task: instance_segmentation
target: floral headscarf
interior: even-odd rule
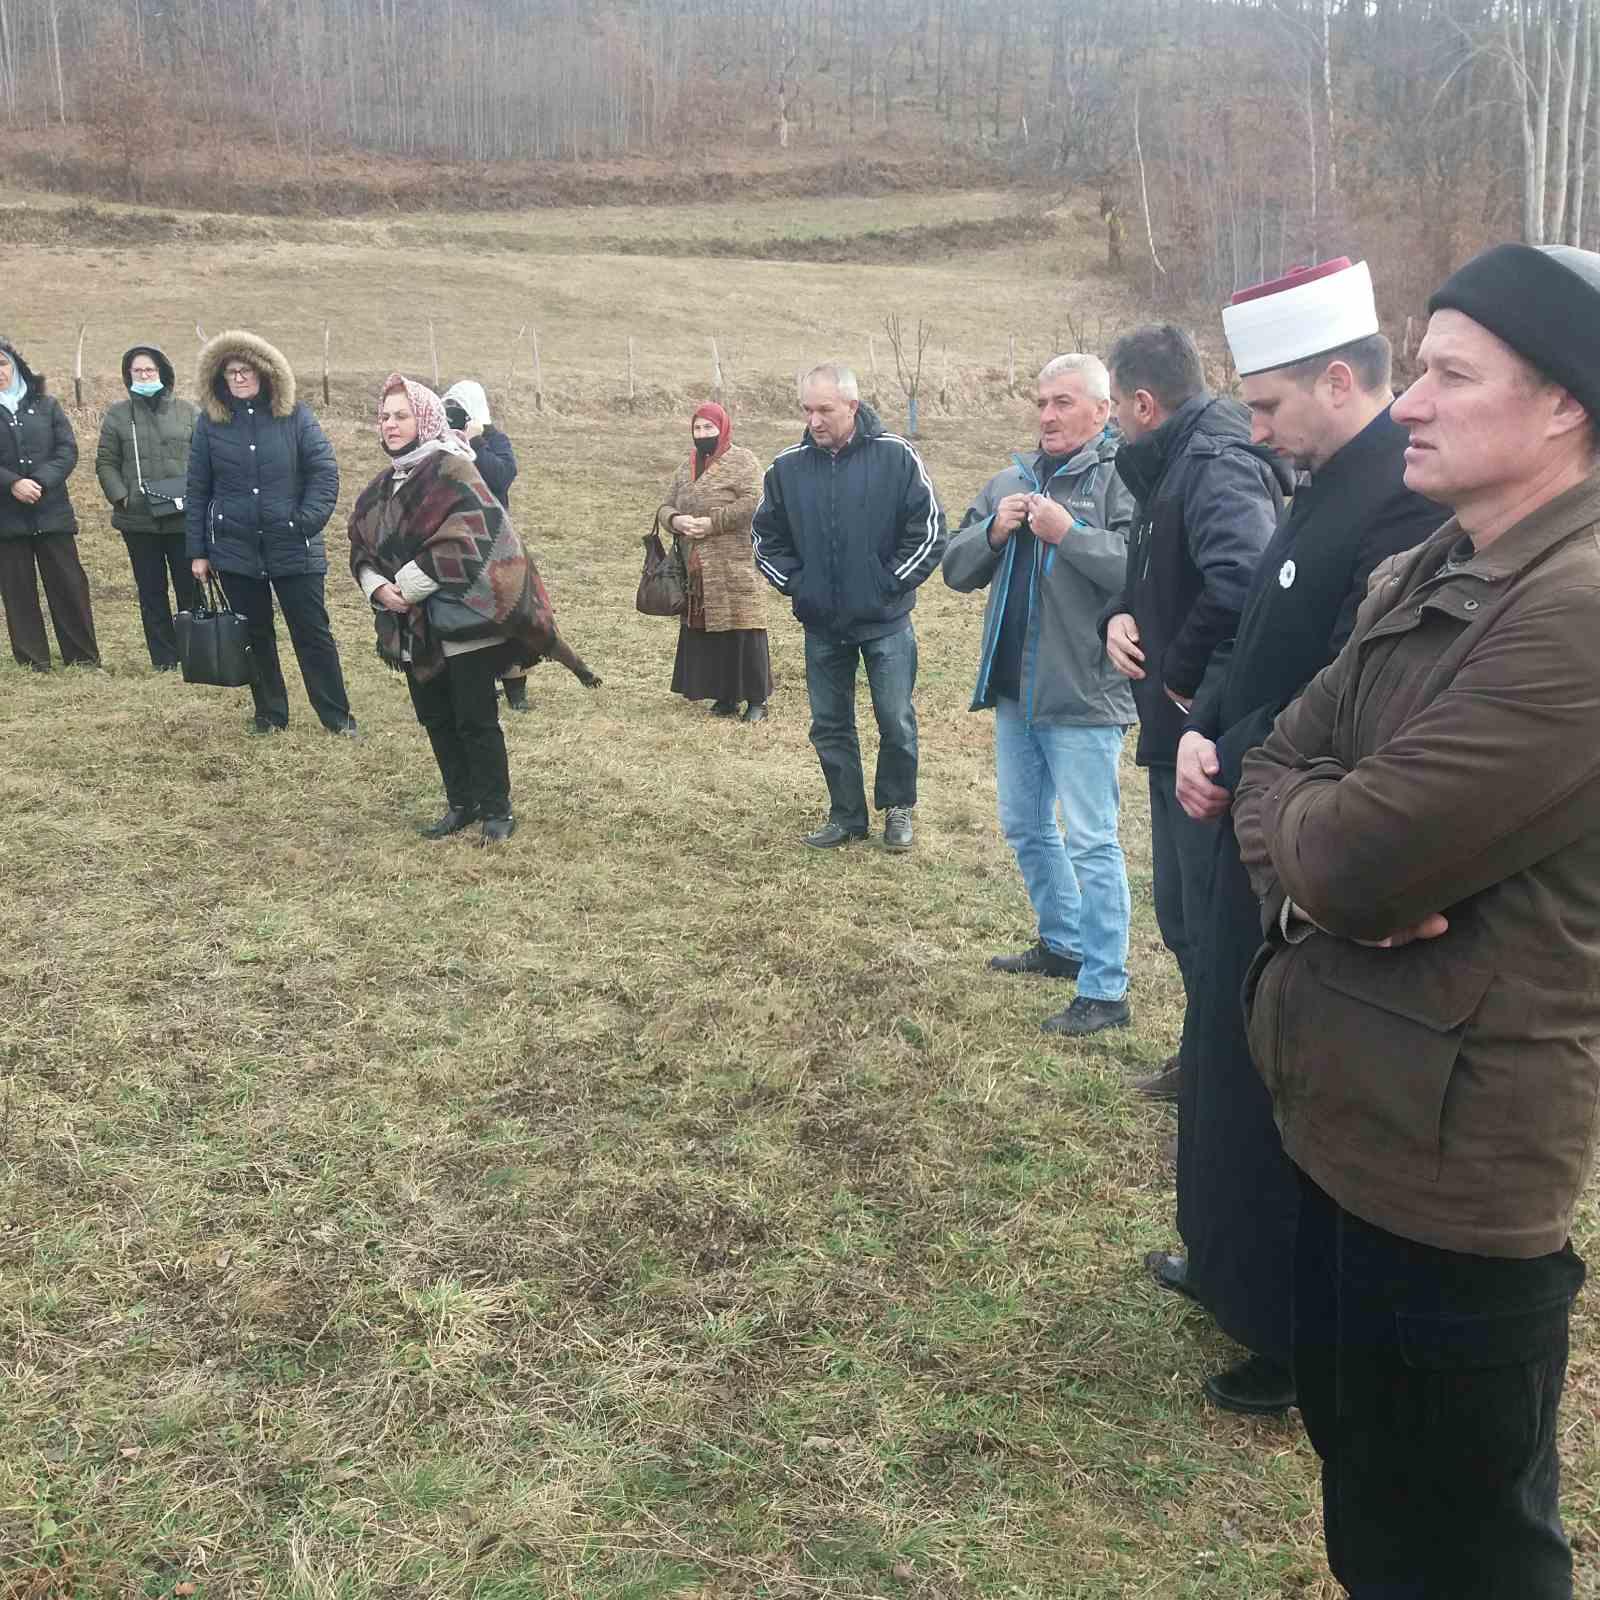
[[[432,390],[396,372],[386,380],[380,393],[379,411],[381,415],[382,402],[390,394],[403,389],[418,425],[417,439],[409,450],[391,458],[396,480],[401,481],[430,454],[440,451],[474,460],[473,451],[463,435],[448,428],[442,400]]]

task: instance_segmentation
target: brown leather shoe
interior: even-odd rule
[[[1181,1078],[1180,1058],[1175,1055],[1166,1060],[1159,1072],[1136,1080],[1132,1086],[1134,1092],[1146,1099],[1162,1102],[1174,1102],[1178,1100]]]

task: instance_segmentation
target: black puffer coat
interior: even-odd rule
[[[255,577],[278,577],[327,572],[323,530],[335,507],[340,479],[333,448],[306,405],[297,403],[293,372],[279,350],[252,334],[231,330],[213,337],[200,353],[197,386],[204,408],[194,433],[189,457],[186,531],[188,556],[208,559],[217,570]],[[262,374],[260,393],[246,402],[228,394],[223,367],[232,358],[251,362]]]
[[[45,378],[33,371],[8,340],[0,339],[0,346],[11,359],[26,388],[15,414],[0,405],[0,538],[25,538],[58,533],[76,533],[79,527],[65,484],[77,464],[78,452],[73,427],[59,403],[45,392]],[[21,479],[32,479],[45,491],[38,501],[30,505],[16,498],[11,487]]]
[[[197,412],[193,404],[176,396],[174,370],[163,352],[147,343],[130,348],[121,360],[124,385],[131,384],[130,369],[134,356],[147,353],[155,363],[164,388],[155,397],[132,395],[108,408],[101,428],[96,455],[96,474],[103,492],[112,505],[112,526],[125,533],[168,535],[182,531],[184,513],[163,500],[153,504],[140,492],[140,484],[185,477]]]

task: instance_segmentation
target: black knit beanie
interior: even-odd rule
[[[1596,419],[1600,419],[1600,254],[1565,246],[1536,247],[1509,242],[1483,252],[1458,269],[1428,301],[1428,312],[1454,308],[1482,325],[1530,362],[1543,376],[1567,390]]]

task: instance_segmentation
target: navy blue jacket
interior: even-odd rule
[[[254,334],[231,329],[212,338],[199,354],[198,384],[202,413],[193,433],[188,462],[188,491],[185,510],[187,552],[191,559],[206,558],[217,570],[259,578],[325,573],[328,568],[322,531],[335,510],[340,478],[332,445],[306,406],[296,401],[295,379],[287,361],[277,349]],[[262,379],[258,396],[238,401],[228,392],[224,368],[233,359],[253,364]]]
[[[859,643],[901,630],[915,604],[915,590],[939,565],[946,541],[945,518],[922,460],[907,440],[886,432],[873,409],[861,403],[852,437],[837,455],[814,444],[808,430],[801,443],[779,454],[768,470],[753,521],[752,538],[757,565],[772,586],[791,598],[794,615],[803,626],[835,640]]]

